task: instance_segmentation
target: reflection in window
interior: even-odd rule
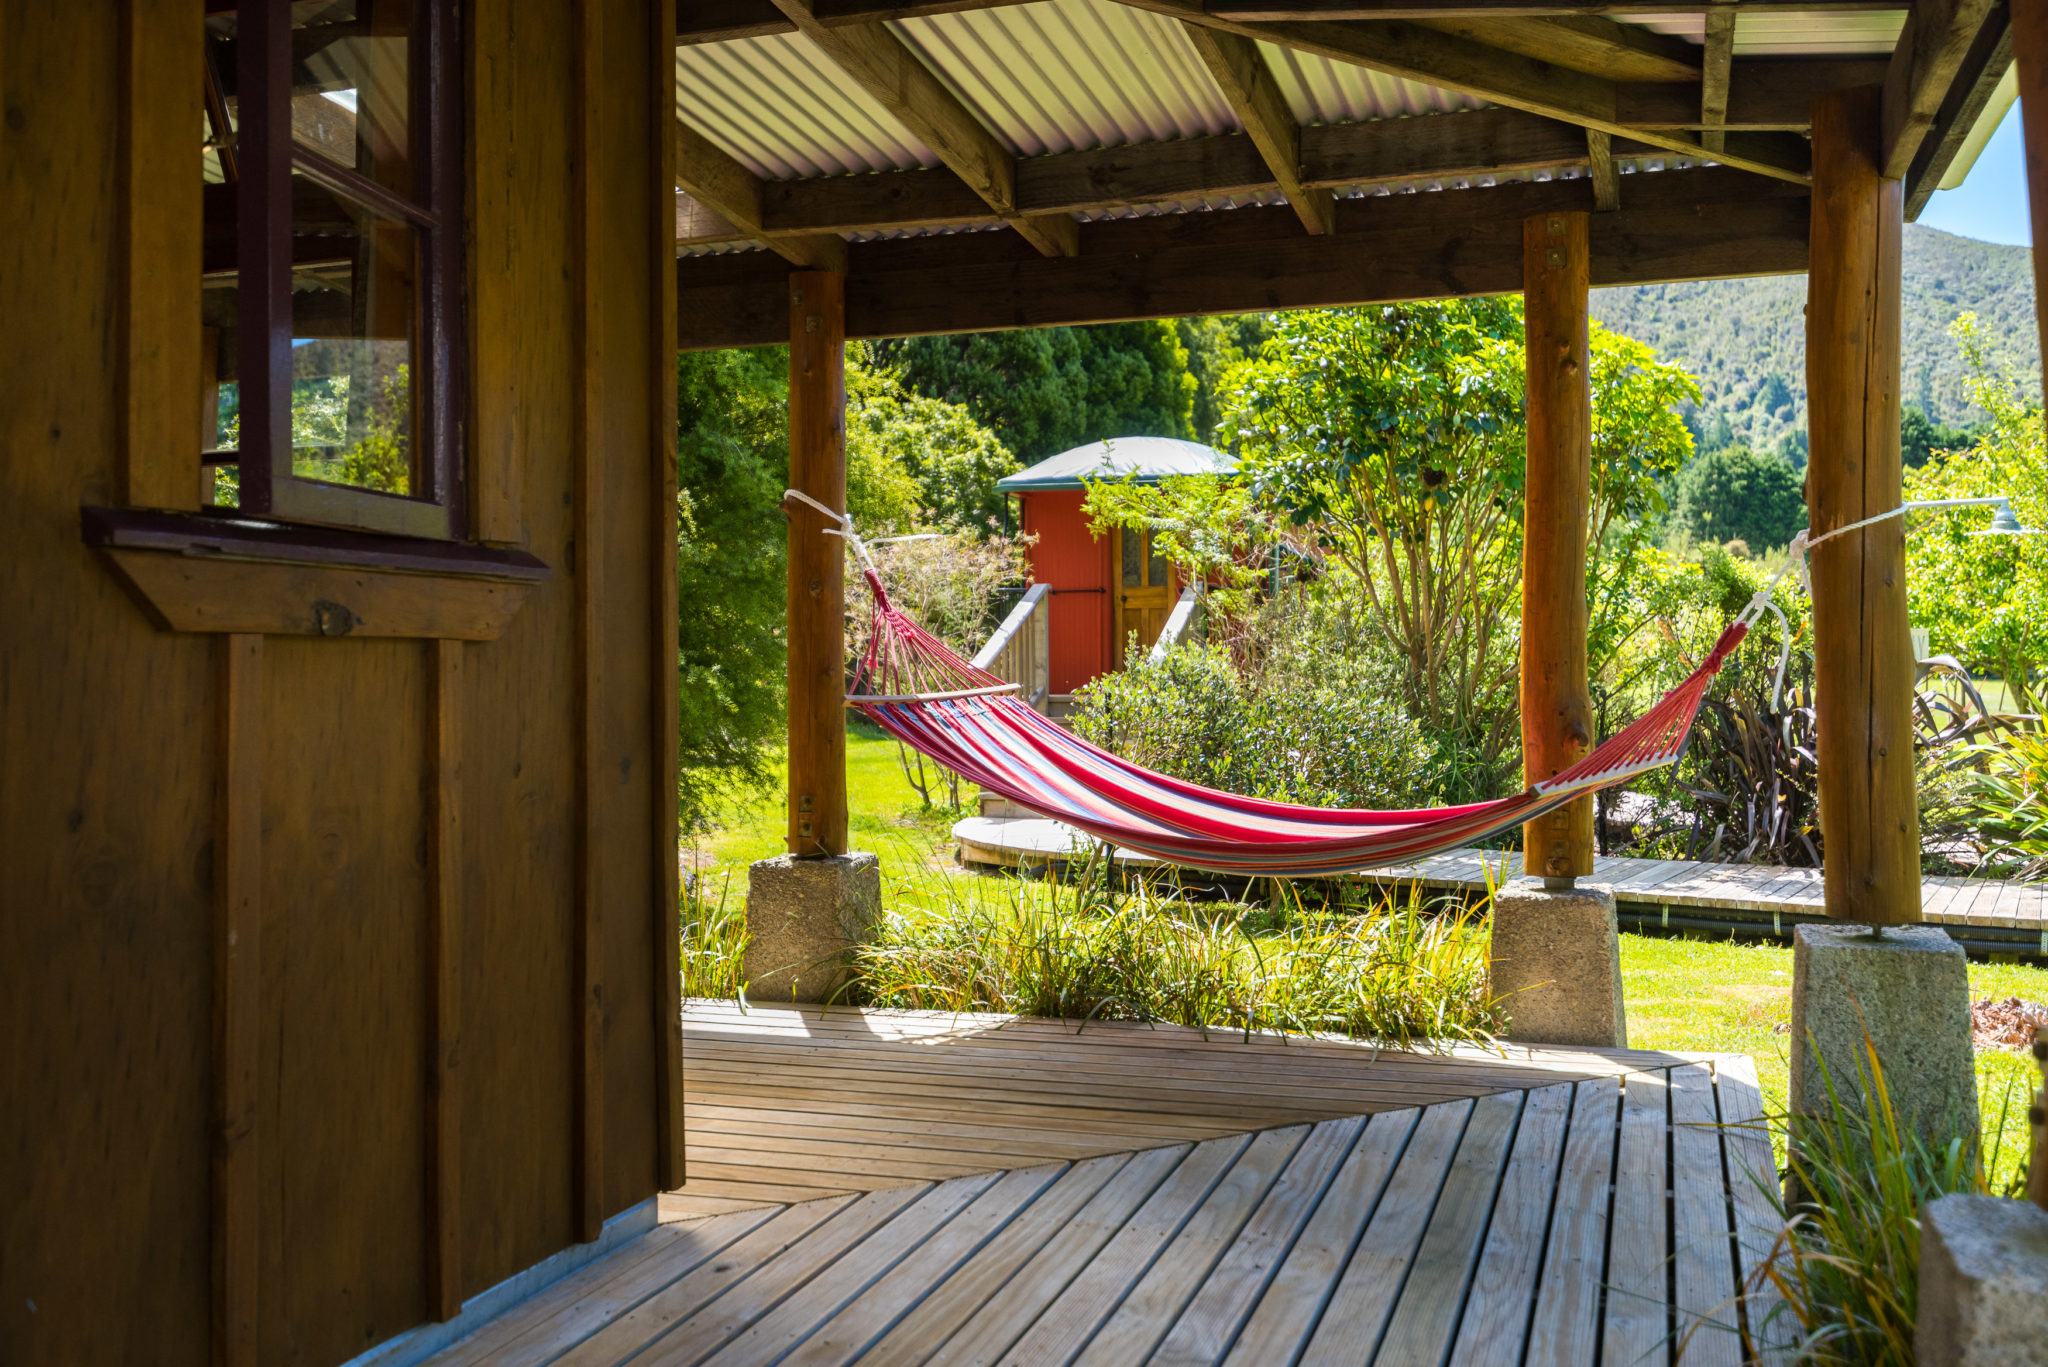
[[[1137,587],[1142,585],[1141,575],[1144,561],[1140,533],[1132,528],[1126,527],[1121,530],[1121,584],[1125,587]]]

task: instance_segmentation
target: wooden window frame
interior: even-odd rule
[[[237,244],[241,424],[238,456],[239,514],[446,540],[460,540],[467,531],[465,464],[466,439],[462,232],[465,199],[460,24],[456,0],[414,0],[419,36],[409,70],[413,164],[423,203],[403,198],[354,171],[297,144],[291,134],[292,13],[283,0],[241,0],[237,13]],[[424,403],[413,405],[416,488],[406,496],[324,482],[293,474],[291,432],[292,332],[291,309],[292,231],[291,182],[294,170],[380,216],[409,225],[420,240],[413,375]]]

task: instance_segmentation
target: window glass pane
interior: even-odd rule
[[[1121,584],[1125,587],[1140,587],[1143,559],[1140,534],[1135,529],[1125,528],[1121,530]]]
[[[1149,532],[1146,537],[1147,559],[1147,584],[1156,587],[1166,587],[1169,583],[1169,570],[1167,562],[1152,543],[1152,539]]]
[[[412,0],[317,0],[294,5],[294,65],[291,77],[292,134],[296,143],[357,172],[402,196],[411,197],[413,185],[410,150],[409,38]]]
[[[414,493],[418,377],[414,366],[416,238],[411,226],[384,220],[301,177],[294,177],[292,326],[293,344],[292,415],[293,473],[308,478],[399,494]]]

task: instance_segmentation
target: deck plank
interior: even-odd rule
[[[1744,1295],[1741,1311],[1747,1346],[1761,1367],[1781,1367],[1794,1361],[1799,1329],[1788,1308],[1760,1271],[1772,1254],[1780,1224],[1771,1196],[1779,1180],[1753,1061],[1741,1056],[1717,1061],[1715,1071],[1727,1176],[1735,1223],[1737,1269]]]
[[[1671,1069],[1671,1202],[1675,1327],[1684,1367],[1740,1367],[1741,1353],[1727,1183],[1722,1170],[1721,1138],[1712,1071],[1703,1064]]]
[[[1247,1321],[1226,1361],[1229,1367],[1262,1367],[1275,1362],[1291,1362],[1315,1328],[1325,1303],[1400,1160],[1421,1112],[1408,1110],[1370,1116],[1365,1129]]]
[[[1483,1242],[1524,1098],[1520,1094],[1504,1093],[1478,1099],[1374,1363],[1387,1367],[1437,1367],[1448,1355]]]
[[[1330,1297],[1314,1335],[1300,1359],[1301,1367],[1348,1367],[1371,1360],[1426,1228],[1474,1105],[1470,1102],[1453,1102],[1426,1108],[1375,1211]]]
[[[1662,1075],[1638,1074],[1628,1078],[1623,1094],[1620,1138],[1616,1149],[1613,1202],[1600,1359],[1601,1367],[1653,1367],[1670,1362],[1668,1225],[1666,1204],[1667,1172],[1668,1081]]]
[[[1152,1367],[1209,1367],[1222,1359],[1307,1221],[1313,1214],[1365,1126],[1364,1116],[1321,1122],[1301,1144],[1260,1205],[1204,1281],[1150,1360]]]
[[[1599,1338],[1599,1310],[1606,1265],[1609,1196],[1621,1088],[1616,1079],[1597,1079],[1575,1085],[1571,1116],[1530,1328],[1526,1361],[1533,1363],[1592,1364]]]
[[[1074,1361],[1077,1367],[1116,1367],[1148,1360],[1225,1254],[1311,1132],[1308,1126],[1296,1126],[1260,1132],[1167,1245],[1161,1248],[1137,1284]],[[1011,1358],[1019,1367],[1045,1359],[1027,1356]]]
[[[1457,1341],[1449,1360],[1465,1367],[1520,1367],[1542,1266],[1545,1243],[1572,1106],[1573,1086],[1566,1084],[1528,1093],[1478,1266],[1466,1303]]]

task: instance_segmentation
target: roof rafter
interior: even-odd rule
[[[1616,81],[1659,82],[1696,82],[1700,79],[1699,48],[1682,38],[1661,34],[1644,27],[1598,16],[1519,17],[1447,16],[1416,20],[1424,27],[1465,38],[1501,50]]]
[[[1587,145],[1589,177],[1593,186],[1595,211],[1610,212],[1618,209],[1620,201],[1619,178],[1614,161],[1611,135],[1599,130],[1587,128],[1585,135]]]
[[[1216,19],[1196,8],[1195,0],[1119,0],[1126,3],[1446,89],[1460,90],[1482,99],[1693,156],[1709,156],[1699,140],[1671,130],[1633,128],[1619,122],[1617,83],[1409,24],[1324,22],[1320,23],[1244,24]],[[1810,152],[1799,139],[1768,133],[1730,136],[1725,149],[1710,158],[1725,165],[1799,184],[1809,183]]]
[[[745,236],[758,238],[790,263],[810,269],[845,271],[845,241],[831,234],[806,234],[769,238],[761,233],[763,182],[748,169],[687,124],[676,123],[676,186]]]
[[[1514,110],[1493,109],[1301,128],[1298,177],[1302,186],[1316,189],[1426,179],[1447,179],[1575,165],[1586,155],[1579,129]],[[1086,213],[1171,201],[1273,192],[1280,185],[1249,135],[1227,134],[1053,154],[1018,160],[1016,182],[1018,205],[1026,213]],[[879,231],[971,225],[991,220],[987,206],[944,169],[909,170],[764,183],[759,231],[766,236]],[[731,242],[736,234],[722,222],[706,222],[700,241]]]
[[[1916,219],[1942,181],[2014,62],[2014,42],[2010,6],[2001,5],[1980,33],[1938,117],[1938,135],[1925,141],[1906,182],[1905,214],[1909,220]]]
[[[1072,255],[1077,249],[1077,224],[1067,215],[1029,215],[1018,209],[1015,190],[1015,158],[895,34],[879,23],[828,27],[812,14],[812,0],[773,0],[798,29],[923,142],[1002,219],[1045,255]]]
[[[1712,153],[1724,150],[1733,60],[1736,13],[1730,3],[1716,5],[1704,15],[1700,110],[1702,145]]]
[[[1334,231],[1335,211],[1332,191],[1302,183],[1301,130],[1256,45],[1248,38],[1188,23],[1185,31],[1278,185],[1310,234],[1326,234]]]
[[[1963,73],[1965,60],[1998,7],[1994,0],[1923,0],[1910,11],[1884,80],[1882,175],[1892,179],[1905,179],[1936,125],[1940,111]]]

